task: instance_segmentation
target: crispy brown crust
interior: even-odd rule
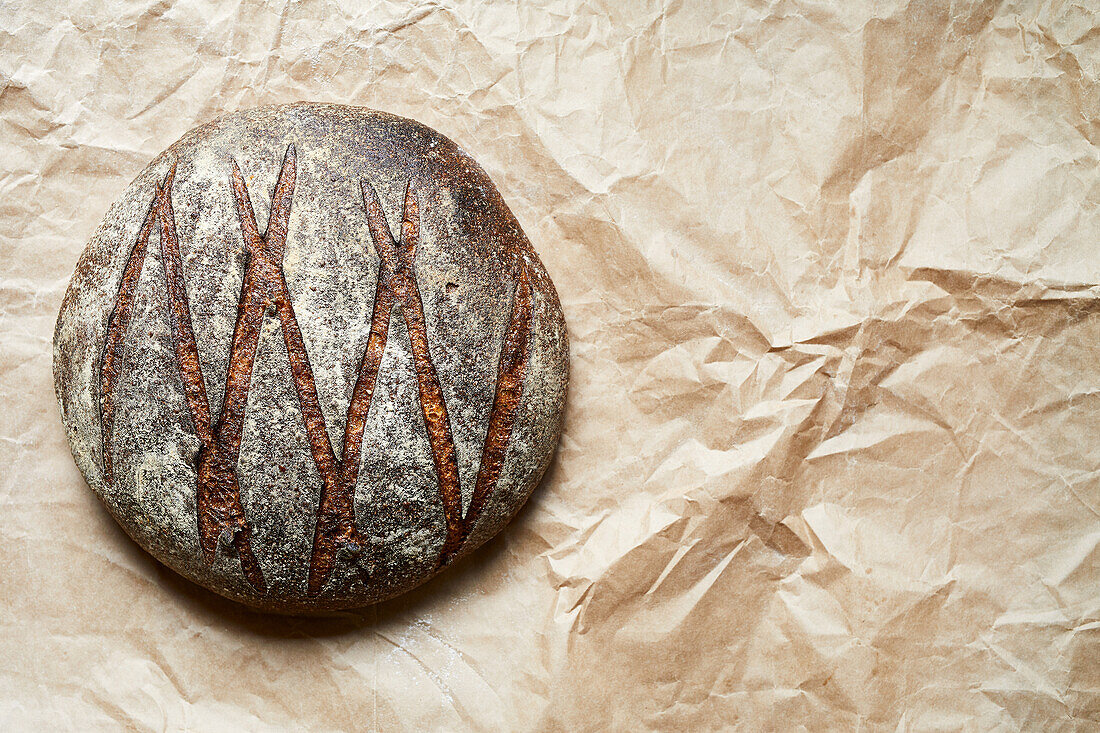
[[[100,364],[100,423],[102,439],[104,476],[107,483],[113,481],[112,441],[115,412],[114,388],[121,370],[124,347],[124,338],[132,315],[137,286],[143,268],[149,237],[157,220],[156,198],[154,199],[140,228],[138,236],[129,254],[114,306],[108,321],[107,335]]]
[[[376,193],[365,181],[362,186],[373,241],[381,263],[381,274],[400,305],[409,334],[422,412],[431,450],[448,530],[448,539],[462,531],[462,501],[456,453],[448,413],[436,370],[430,355],[422,301],[416,282],[415,253],[419,238],[419,204],[411,180],[406,189],[400,242],[395,242],[386,223]]]
[[[345,546],[362,547],[362,542],[354,522],[353,496],[364,419],[377,370],[370,342],[364,357],[366,373],[359,381],[364,383],[350,406],[345,439],[345,460],[337,460],[328,435],[326,423],[321,410],[314,375],[281,266],[296,178],[296,152],[292,144],[284,157],[274,195],[267,233],[264,238],[260,238],[246,184],[237,165],[233,164],[231,180],[242,234],[250,254],[250,270],[266,296],[261,303],[260,318],[264,304],[273,305],[280,322],[312,457],[322,480],[322,485],[308,585],[309,595],[318,595],[334,566],[336,551]]]
[[[423,308],[415,271],[415,252],[419,237],[419,205],[411,180],[406,188],[401,242],[394,242],[375,190],[365,180],[361,185],[373,241],[380,258],[380,282],[387,283],[402,308],[410,338],[423,417],[430,444],[447,526],[447,533],[437,565],[446,565],[461,550],[499,479],[517,409],[522,395],[523,380],[529,355],[532,309],[530,280],[522,260],[517,258],[518,277],[508,329],[502,346],[494,401],[474,492],[466,514],[462,513],[462,497],[455,446],[445,400],[430,353]]]
[[[245,580],[261,595],[267,595],[267,583],[251,547],[252,528],[245,516],[237,473],[246,407],[264,317],[268,312],[278,317],[312,458],[322,480],[305,592],[312,599],[321,595],[342,555],[367,584],[375,565],[356,526],[354,501],[366,424],[389,334],[394,305],[399,305],[408,331],[420,409],[432,456],[446,530],[436,564],[437,570],[460,554],[490,500],[501,475],[523,393],[532,335],[532,278],[522,251],[512,252],[514,283],[511,311],[498,362],[496,386],[470,507],[463,513],[456,444],[433,352],[415,265],[421,225],[421,201],[412,178],[405,188],[399,241],[393,237],[378,197],[368,182],[361,182],[366,217],[379,265],[369,332],[346,417],[341,453],[337,458],[320,405],[317,385],[282,266],[297,176],[296,150],[289,145],[280,166],[266,232],[261,237],[245,180],[235,160],[229,159],[229,183],[247,258],[237,305],[221,410],[213,420],[194,331],[172,201],[175,162],[156,190],[149,213],[128,256],[108,324],[107,338],[99,358],[104,475],[112,483],[111,456],[115,403],[125,339],[152,228],[158,226],[174,355],[199,448],[195,458],[197,525],[200,550],[207,566],[214,562],[221,537],[234,545]]]
[[[156,195],[156,203],[173,341],[179,371],[193,423],[200,445],[197,461],[197,516],[200,544],[207,564],[214,562],[219,537],[226,531],[230,531],[245,578],[261,593],[266,592],[266,582],[251,548],[251,529],[244,515],[236,473],[236,460],[230,457],[215,437],[193,329],[171,199],[171,185],[175,169],[173,164],[163,186],[159,186]]]
[[[459,551],[472,531],[500,477],[516,416],[523,392],[523,386],[529,355],[532,321],[532,299],[530,282],[526,268],[520,260],[520,276],[515,288],[511,316],[500,354],[497,385],[488,430],[484,444],[474,491],[459,534],[449,535],[441,552],[439,564],[444,565]]]

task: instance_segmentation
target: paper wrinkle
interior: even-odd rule
[[[117,8],[95,1],[71,8],[17,0],[0,7],[0,371],[0,700],[3,729],[816,730],[1082,730],[1100,724],[1100,363],[1098,142],[1100,138],[1100,16],[1083,2],[797,2],[780,5],[447,2],[218,5],[191,0]],[[77,256],[111,202],[152,157],[192,127],[233,109],[302,99],[365,105],[416,118],[453,138],[487,169],[548,267],[562,297],[572,341],[571,381],[562,442],[545,481],[518,519],[476,557],[402,599],[336,619],[258,617],[195,587],[156,564],[128,540],[83,483],[69,453],[52,392],[51,348],[53,321]]]

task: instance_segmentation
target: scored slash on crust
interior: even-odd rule
[[[174,349],[188,407],[200,446],[196,460],[197,523],[200,546],[207,564],[214,563],[219,536],[230,534],[247,581],[260,593],[266,593],[266,581],[251,548],[251,528],[245,517],[236,473],[248,393],[265,310],[272,306],[281,326],[312,457],[322,481],[307,587],[308,596],[319,595],[332,572],[341,548],[354,559],[353,565],[365,584],[369,574],[357,560],[367,546],[355,524],[354,501],[364,429],[386,343],[394,303],[400,305],[409,335],[419,396],[447,527],[437,566],[446,565],[462,550],[499,480],[521,397],[530,348],[532,321],[532,288],[525,262],[516,257],[518,273],[509,322],[500,353],[496,390],[474,491],[464,515],[455,446],[446,404],[429,347],[425,315],[416,277],[415,256],[420,230],[420,204],[411,179],[406,187],[400,241],[394,240],[375,190],[364,180],[360,186],[379,269],[370,329],[346,419],[341,456],[337,458],[329,437],[307,351],[296,319],[282,265],[297,174],[295,147],[289,145],[281,165],[265,235],[259,234],[247,186],[235,160],[231,165],[230,184],[248,258],[238,305],[221,414],[212,424],[188,302],[170,194],[176,168],[174,163],[160,184],[128,258],[108,327],[100,368],[104,479],[109,485],[114,479],[111,451],[117,387],[123,352],[123,340],[133,313],[135,295],[153,226],[159,226]]]
[[[531,288],[526,268],[521,259],[510,321],[502,347],[497,387],[475,488],[466,516],[462,512],[462,499],[455,447],[444,397],[430,353],[422,301],[416,282],[415,253],[419,238],[419,204],[411,179],[406,189],[401,242],[394,241],[375,191],[366,180],[360,183],[373,242],[380,261],[379,287],[388,289],[401,305],[410,339],[421,407],[432,453],[447,526],[447,534],[439,558],[439,566],[447,564],[459,551],[472,530],[499,478],[516,411],[522,394],[522,381],[528,358],[531,322]]]

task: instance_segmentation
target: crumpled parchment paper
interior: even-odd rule
[[[0,729],[364,730],[799,730],[1088,730],[1100,724],[1100,14],[1092,2],[840,2],[411,2],[136,2],[7,0],[0,8]],[[560,291],[572,337],[572,381],[564,437],[548,477],[516,522],[479,555],[409,596],[338,619],[262,617],[205,592],[160,567],[124,536],[86,487],[70,458],[52,390],[50,344],[58,303],[78,255],[109,204],[152,157],[191,127],[232,109],[304,99],[359,104],[417,118],[456,140],[487,168],[546,263]]]

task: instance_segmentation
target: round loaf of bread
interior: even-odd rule
[[[291,613],[362,606],[408,591],[484,543],[515,515],[540,479],[559,439],[568,373],[568,343],[561,305],[543,265],[486,173],[452,141],[419,123],[376,111],[336,105],[296,104],[234,113],[191,131],[155,159],[114,203],[80,259],[59,313],[54,340],[54,382],[74,458],[90,486],[129,535],[162,563],[211,590],[260,609]]]

